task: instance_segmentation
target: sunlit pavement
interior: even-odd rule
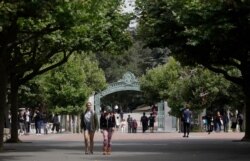
[[[207,134],[208,133],[191,133],[189,138],[183,138],[181,133],[138,133],[132,134],[117,132],[115,132],[113,136],[112,147],[112,154],[109,156],[103,156],[101,151],[102,141],[102,134],[98,131],[95,136],[95,150],[93,155],[84,155],[84,149],[83,134],[77,134],[65,133],[42,135],[38,136],[33,134],[20,136],[23,143],[13,144],[5,144],[3,153],[0,153],[0,160],[3,161],[102,161],[106,160],[113,161],[223,161],[221,160],[230,161],[250,161],[250,142],[241,142],[240,140],[244,135],[244,133],[233,132],[225,133],[224,132]]]

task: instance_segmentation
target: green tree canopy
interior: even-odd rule
[[[11,97],[10,97],[13,122],[12,132],[14,141],[17,137],[17,129],[16,125],[17,117],[17,93],[19,86],[36,76],[52,69],[66,62],[74,51],[108,51],[112,53],[126,49],[130,42],[130,36],[126,29],[132,16],[121,13],[121,1],[111,0],[112,1],[92,0],[88,1],[78,0],[73,1],[61,0],[55,1],[35,0],[29,1],[25,0],[19,1],[11,1],[7,0],[0,2],[0,62],[1,66],[0,75],[0,92],[0,106],[1,110],[5,111],[7,84],[11,84]],[[0,138],[3,132],[3,113],[0,114]],[[0,152],[2,149],[2,138],[0,141]]]
[[[203,109],[212,110],[223,110],[226,105],[231,107],[235,105],[234,102],[240,102],[241,98],[241,92],[234,94],[231,89],[236,87],[231,83],[225,79],[222,75],[216,74],[200,66],[194,68],[188,67],[182,67],[179,62],[175,61],[171,56],[168,60],[167,64],[160,66],[148,71],[141,79],[141,85],[142,91],[147,94],[147,99],[153,102],[157,102],[161,100],[166,100],[171,110],[170,114],[179,117],[180,112],[186,103],[188,103],[193,111],[198,112],[202,111]]]
[[[139,15],[139,24],[138,35],[145,41],[148,46],[155,47],[169,47],[172,55],[184,64],[201,64],[212,71],[223,74],[225,78],[239,85],[244,91],[246,107],[246,126],[244,139],[250,140],[250,87],[248,84],[250,76],[249,70],[250,68],[249,49],[250,39],[249,34],[250,23],[249,19],[250,11],[250,1],[246,0],[215,0],[211,1],[197,0],[184,0],[180,1],[174,0],[137,0],[138,11]],[[232,70],[236,70],[238,72],[233,72]]]
[[[44,88],[44,93],[46,93],[46,98],[48,103],[48,107],[57,111],[57,112],[72,113],[77,113],[83,111],[84,105],[90,96],[94,91],[101,90],[106,86],[106,82],[103,71],[99,69],[96,61],[92,60],[88,57],[84,57],[79,55],[74,55],[66,64],[55,69],[51,71],[44,76],[42,76],[43,79],[40,85]]]
[[[143,74],[145,74],[147,70],[157,66],[157,65],[166,63],[166,60],[170,50],[166,49],[156,48],[152,49],[148,48],[144,48],[144,44],[140,41],[138,41],[134,40],[132,46],[127,50],[120,54],[112,55],[108,53],[103,52],[99,54],[99,53],[96,54],[96,58],[99,62],[99,66],[104,70],[107,81],[107,82],[111,83],[116,81],[120,79],[125,72],[130,71],[133,73],[138,77],[139,77]]]
[[[168,91],[172,83],[177,80],[180,76],[181,65],[177,62],[171,56],[168,60],[168,63],[164,65],[160,65],[157,67],[147,71],[147,73],[141,77],[140,81],[141,89],[144,93],[145,95],[151,103],[155,103],[163,99],[164,100],[165,99],[166,100],[169,96],[169,91]]]

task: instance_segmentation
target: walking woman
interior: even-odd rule
[[[100,126],[101,132],[103,135],[103,155],[110,155],[111,153],[111,140],[113,133],[115,129],[115,116],[110,107],[107,107],[103,112],[100,118]]]
[[[92,106],[91,102],[87,102],[86,104],[86,108],[85,112],[81,115],[81,128],[82,128],[84,132],[85,150],[85,154],[93,154],[94,140],[93,142],[94,138],[95,131],[99,129],[99,125],[97,115],[92,108]]]

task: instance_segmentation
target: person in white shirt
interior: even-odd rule
[[[85,150],[85,154],[93,154],[94,140],[93,142],[94,138],[95,131],[99,129],[99,125],[97,115],[92,108],[92,106],[91,102],[87,102],[86,106],[86,110],[85,111],[81,116],[81,127],[83,130],[84,134]]]
[[[124,133],[125,133],[126,126],[126,122],[125,119],[122,119],[120,126],[121,128],[121,132]]]
[[[26,110],[24,114],[25,118],[25,122],[26,134],[29,134],[30,132],[30,125],[31,121],[30,116],[30,109],[28,108],[26,108]]]

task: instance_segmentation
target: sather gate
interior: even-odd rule
[[[99,115],[101,108],[101,98],[102,98],[112,93],[114,93],[120,91],[128,91],[126,90],[135,91],[140,91],[140,87],[138,79],[136,78],[134,74],[130,72],[126,72],[121,79],[116,82],[109,84],[109,85],[106,89],[95,95],[94,100],[94,104],[95,110]]]
[[[134,76],[134,74],[130,72],[126,72],[120,80],[116,82],[109,84],[109,86],[104,90],[94,96],[94,107],[96,112],[100,117],[101,105],[101,98],[102,98],[112,93],[118,92],[121,91],[129,91],[127,90],[134,91],[141,91],[138,79]],[[162,101],[157,104],[158,108],[158,131],[168,131],[168,132],[177,130],[176,129],[176,118],[173,117],[168,114],[168,113],[170,110],[170,108],[168,107],[166,102]]]

